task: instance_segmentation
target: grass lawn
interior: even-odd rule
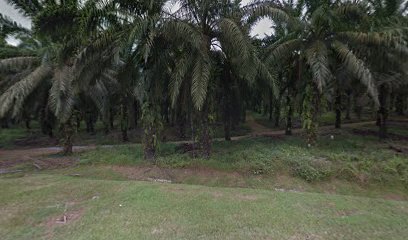
[[[407,126],[401,123],[390,125],[390,131],[395,138],[385,142],[379,142],[376,136],[371,134],[372,126],[363,126],[363,131],[358,133],[351,129],[321,131],[317,147],[308,147],[301,136],[254,137],[230,142],[214,142],[211,159],[193,158],[178,145],[161,143],[156,166],[143,161],[141,144],[98,147],[66,158],[59,155],[37,156],[36,163],[44,167],[39,171],[30,158],[15,158],[20,162],[12,166],[7,158],[0,158],[0,166],[24,172],[0,174],[0,239],[199,239],[408,239],[408,146],[406,136]],[[3,134],[8,143],[12,142],[12,134]]]
[[[133,179],[160,178],[166,178],[178,183],[198,184],[216,187],[244,187],[268,189],[280,188],[313,192],[328,192],[332,193],[376,197],[385,197],[395,194],[401,197],[397,199],[408,199],[408,155],[391,150],[390,146],[406,146],[407,141],[378,142],[377,137],[355,135],[345,130],[328,133],[321,136],[317,147],[308,148],[301,136],[285,137],[259,137],[230,142],[215,142],[211,159],[193,158],[187,153],[180,153],[175,144],[161,144],[157,166],[166,170],[166,173],[140,174],[152,166],[143,161],[142,149],[140,145],[125,146],[118,146],[114,148],[99,148],[95,150],[79,154],[80,164],[76,171],[83,172],[83,176],[100,175],[103,167],[124,175]]]
[[[384,200],[358,197],[312,193],[285,192],[237,188],[226,188],[129,181],[97,180],[82,179],[54,174],[35,174],[17,178],[0,178],[0,187],[2,193],[0,197],[0,234],[3,240],[14,239],[181,239],[405,239],[408,234],[408,202]],[[67,219],[66,224],[57,222],[65,215]]]

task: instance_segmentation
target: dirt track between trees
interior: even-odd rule
[[[14,166],[17,163],[21,162],[33,161],[37,159],[41,156],[43,156],[60,153],[63,147],[45,147],[43,148],[17,149],[12,150],[8,150],[0,149],[0,168],[4,168],[13,163]],[[247,118],[247,122],[253,133],[247,135],[241,136],[232,137],[233,141],[247,138],[263,136],[269,137],[278,136],[283,136],[286,132],[283,130],[272,130],[258,123],[251,117]],[[374,120],[369,122],[351,123],[347,124],[343,124],[343,127],[348,128],[361,126],[369,124],[375,124]],[[96,147],[94,144],[89,146],[74,146],[74,152],[79,152],[81,151],[95,149]],[[333,129],[333,126],[323,126],[318,129],[322,132]],[[187,143],[191,143],[190,139],[185,141],[181,141],[169,142],[170,143],[180,144]],[[302,129],[292,129],[293,134],[298,134],[304,131]],[[223,138],[212,139],[215,141],[223,141]],[[102,147],[112,147],[115,145],[103,145]]]

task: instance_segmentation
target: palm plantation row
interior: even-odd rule
[[[300,116],[307,133],[307,142],[312,145],[316,142],[319,113],[330,109],[336,112],[336,127],[340,128],[343,111],[348,116],[352,105],[358,115],[369,106],[377,115],[380,137],[385,139],[387,117],[394,109],[402,115],[407,107],[408,34],[407,3],[403,1],[380,0],[374,1],[328,1],[316,0],[294,1],[257,1],[244,6],[241,1],[221,0],[193,0],[163,1],[144,0],[80,1],[76,0],[56,1],[30,1],[8,0],[12,5],[32,20],[32,29],[25,29],[5,17],[0,18],[0,118],[4,123],[12,119],[20,121],[31,115],[38,119],[44,132],[51,135],[55,128],[60,129],[66,155],[72,152],[72,138],[75,132],[74,125],[79,112],[84,112],[89,129],[99,116],[108,132],[115,118],[119,119],[123,140],[128,141],[127,130],[140,119],[143,126],[144,158],[154,161],[161,130],[170,122],[177,124],[181,132],[191,129],[191,137],[203,157],[211,155],[211,122],[222,121],[226,140],[231,140],[231,128],[244,118],[246,109],[262,109],[279,121],[281,113],[286,120],[286,134],[291,135],[295,113]],[[272,20],[273,34],[261,40],[250,36],[252,27],[264,17]],[[4,39],[11,34],[21,41],[17,47],[9,46]]]

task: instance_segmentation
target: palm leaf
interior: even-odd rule
[[[176,61],[175,69],[173,70],[169,85],[171,102],[173,107],[175,106],[179,93],[181,86],[191,65],[191,59],[185,55],[184,54],[181,58]]]
[[[278,46],[273,46],[273,50],[271,50],[270,54],[267,56],[266,61],[269,64],[275,63],[279,61],[282,61],[282,59],[285,59],[291,56],[295,50],[298,50],[302,43],[302,41],[301,40],[296,38],[297,39],[293,39],[289,40],[277,45]]]
[[[71,116],[75,101],[74,100],[75,94],[73,84],[74,77],[73,68],[66,66],[62,66],[55,70],[54,75],[52,82],[52,86],[50,90],[49,100],[50,106],[54,113],[61,123],[68,121]]]
[[[332,45],[334,49],[342,61],[345,67],[366,86],[368,91],[370,95],[374,100],[377,105],[379,105],[377,88],[372,75],[369,69],[365,66],[364,62],[355,56],[352,51],[348,49],[348,47],[342,43],[338,41],[334,41]]]
[[[208,86],[210,79],[211,66],[209,60],[206,59],[200,56],[198,57],[197,57],[195,62],[194,67],[192,74],[192,78],[191,93],[192,99],[196,109],[201,110],[201,109],[204,104],[207,94]]]
[[[307,62],[311,69],[313,75],[313,79],[319,90],[322,91],[323,87],[326,83],[332,79],[332,75],[329,68],[328,52],[327,48],[324,43],[320,41],[316,41],[311,47],[306,50],[305,54]]]
[[[19,112],[22,108],[22,106],[26,98],[36,89],[39,84],[51,74],[52,68],[46,64],[42,64],[31,73],[23,79],[12,86],[3,93],[0,97],[0,118],[5,116],[10,110],[13,117],[17,116]]]
[[[9,58],[0,60],[0,72],[20,71],[23,69],[39,64],[40,60],[38,57],[12,57],[14,58]]]

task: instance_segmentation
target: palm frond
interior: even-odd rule
[[[253,4],[246,6],[245,5],[242,9],[245,15],[247,15],[246,24],[250,25],[251,26],[259,20],[263,18],[267,17],[276,22],[281,23],[286,23],[293,24],[294,19],[290,18],[290,17],[284,10],[277,8],[277,7],[267,3],[262,3],[258,4]]]
[[[14,7],[22,14],[27,17],[34,17],[42,8],[42,6],[38,0],[7,0],[8,2],[9,3]]]
[[[239,54],[240,58],[247,58],[249,54],[249,42],[246,35],[243,33],[238,24],[231,19],[227,18],[223,18],[220,22],[221,35],[222,41],[226,41],[227,42],[229,46],[235,46],[232,48],[233,47],[229,48],[232,49],[238,54]]]
[[[211,65],[208,59],[204,59],[203,57],[199,56],[200,57],[196,57],[196,59],[194,67],[192,74],[192,78],[191,93],[192,99],[196,109],[201,110],[207,96],[208,86],[210,80],[211,66]]]
[[[313,79],[320,92],[326,83],[332,79],[332,75],[329,68],[329,62],[327,48],[324,43],[320,41],[316,41],[311,47],[307,49],[305,54],[307,62],[311,69],[313,75]]]
[[[101,80],[97,80],[95,84],[89,87],[88,91],[86,91],[86,92],[92,100],[95,105],[98,109],[102,116],[107,115],[105,114],[108,110],[109,103],[108,98],[109,96],[109,91]]]
[[[0,72],[20,71],[23,69],[38,65],[40,63],[40,59],[37,57],[12,57],[14,58],[9,58],[0,60]]]
[[[369,69],[365,66],[364,62],[357,57],[353,53],[347,46],[342,43],[338,41],[334,41],[332,45],[333,48],[343,62],[344,66],[367,87],[368,92],[378,106],[379,104],[377,88],[375,82],[371,73]]]
[[[190,43],[194,48],[198,50],[202,48],[202,41],[203,36],[197,31],[195,29],[191,24],[185,21],[178,20],[174,20],[172,21],[168,21],[164,23],[161,30],[166,38],[170,40],[171,41],[176,41]]]
[[[264,63],[258,59],[257,61],[258,71],[259,76],[262,80],[266,81],[267,85],[271,88],[273,92],[273,96],[275,97],[279,95],[279,91],[277,83],[277,72],[270,68]]]
[[[296,38],[297,39],[293,39],[289,40],[277,45],[278,46],[273,46],[273,48],[270,52],[265,61],[269,64],[275,63],[291,56],[295,50],[298,50],[301,45],[302,41],[301,40]]]
[[[377,45],[375,46],[391,47],[396,43],[400,42],[401,40],[401,36],[395,36],[394,34],[387,32],[352,32],[348,31],[350,32],[341,32],[337,34],[337,35],[353,42],[356,43],[365,45],[368,44]]]
[[[63,66],[58,68],[54,72],[54,76],[52,80],[52,86],[50,90],[49,99],[50,106],[55,115],[61,123],[63,123],[69,120],[71,116],[74,107],[75,99],[74,100],[75,94],[73,84],[74,74],[72,68],[67,66]]]
[[[181,58],[176,61],[175,69],[173,70],[170,81],[169,85],[171,102],[173,107],[174,107],[177,101],[178,95],[179,97],[179,92],[184,79],[186,78],[186,75],[191,64],[190,59],[185,55],[184,54]]]
[[[1,37],[5,37],[8,35],[18,33],[29,33],[30,31],[22,26],[22,25],[12,20],[8,17],[3,15],[0,12],[0,35]]]
[[[36,88],[39,84],[51,74],[52,70],[50,66],[46,64],[42,64],[31,73],[23,79],[12,86],[3,93],[0,97],[0,118],[4,117],[11,109],[11,115],[14,117],[18,115],[19,111],[21,111],[23,104],[25,100]]]

